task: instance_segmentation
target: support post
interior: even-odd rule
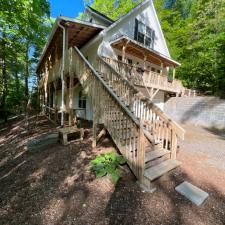
[[[74,92],[73,85],[74,79],[73,72],[71,75],[70,73],[69,89],[69,126],[73,126],[74,125],[73,121],[74,115]]]
[[[51,108],[50,110],[51,102],[51,85],[49,82],[48,89],[48,118],[51,119]]]
[[[62,90],[62,94],[61,111],[61,127],[65,126],[64,125],[64,105],[65,107],[64,100],[64,94],[65,96],[64,90],[65,86],[64,82],[65,76],[66,75],[65,72],[65,66],[67,58],[68,52],[68,29],[60,24],[60,22],[58,22],[59,28],[60,26],[63,30],[63,42],[62,63],[61,74]]]
[[[173,69],[173,81],[175,78],[176,70],[174,66]]]
[[[177,144],[177,137],[175,132],[172,132],[172,137],[170,138],[172,138],[171,153],[171,159],[175,160],[176,158]]]
[[[99,117],[98,112],[98,102],[99,104],[98,98],[99,92],[98,85],[96,81],[97,80],[94,80],[94,86],[93,84],[94,88],[92,89],[96,91],[93,91],[93,103],[92,101],[93,107],[93,134],[92,147],[95,148],[97,144],[97,131],[98,115]]]
[[[161,61],[161,66],[160,75],[164,74],[163,73],[163,63]]]
[[[44,97],[45,111],[45,115],[47,112],[47,107],[46,109],[48,98],[48,89],[47,91],[48,77],[49,73],[47,63],[45,63],[45,73],[44,88]]]
[[[55,95],[54,98],[54,105],[55,111],[54,120],[57,124],[58,120],[58,116],[57,101],[58,101],[57,94],[57,81],[55,81],[53,82]]]

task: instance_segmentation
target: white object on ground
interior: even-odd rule
[[[198,206],[200,206],[208,197],[208,193],[207,193],[199,188],[195,186],[190,183],[185,181],[185,182],[182,183],[175,188],[176,191],[187,198]]]

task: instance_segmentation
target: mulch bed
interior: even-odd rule
[[[79,225],[111,225],[116,224],[121,225],[174,224],[203,225],[219,225],[225,224],[225,174],[212,168],[206,168],[201,165],[202,156],[189,155],[181,149],[178,154],[178,158],[183,162],[182,166],[157,181],[158,190],[152,194],[143,192],[137,184],[135,178],[126,165],[123,169],[123,176],[115,186],[109,177],[98,179],[90,172],[90,160],[100,153],[110,151],[115,148],[109,137],[103,138],[95,149],[91,149],[91,129],[87,127],[85,133],[85,139],[81,142],[75,142],[67,146],[56,144],[30,151],[27,148],[27,143],[42,134],[56,131],[55,127],[43,117],[39,117],[37,126],[27,132],[22,119],[15,121],[0,133],[0,224],[19,225],[56,225],[70,224]],[[174,187],[186,179],[209,193],[209,198],[200,208],[194,205],[182,196],[175,192]]]

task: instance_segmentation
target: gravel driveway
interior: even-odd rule
[[[189,154],[198,155],[204,155],[205,159],[201,162],[207,166],[209,166],[216,167],[214,168],[222,171],[225,172],[225,131],[220,131],[212,129],[194,126],[195,125],[183,125],[183,126],[186,131],[185,140],[179,143],[182,150]]]

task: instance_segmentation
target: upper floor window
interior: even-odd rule
[[[139,42],[151,48],[153,48],[154,44],[155,35],[155,31],[140,21],[136,19],[135,20],[135,30],[134,39]]]

